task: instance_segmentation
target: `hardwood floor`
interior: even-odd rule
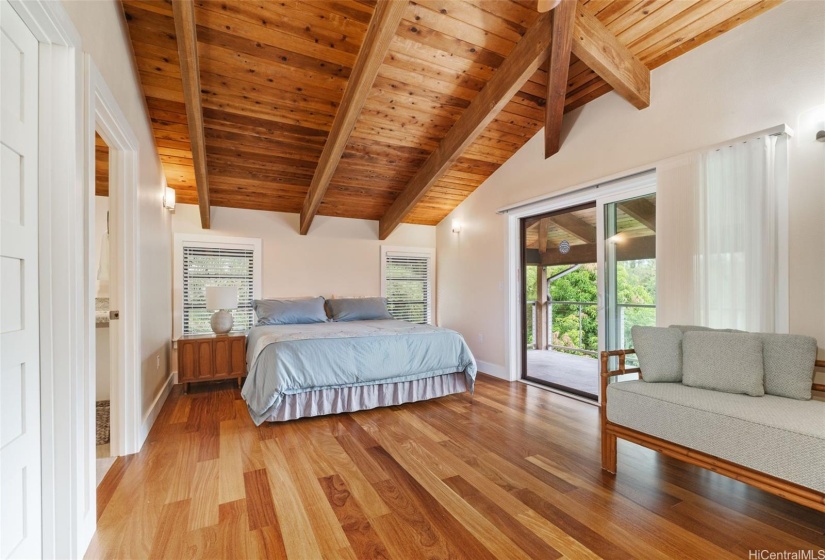
[[[447,558],[748,558],[748,550],[776,551],[821,550],[825,547],[825,515],[625,442],[619,441],[619,474],[614,477],[599,470],[598,408],[520,383],[509,384],[481,375],[475,393],[396,407],[254,427],[234,384],[194,386],[186,396],[177,387],[166,403],[141,453],[118,460],[99,487],[99,527],[87,554],[87,558]]]

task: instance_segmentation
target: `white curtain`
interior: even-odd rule
[[[701,156],[697,214],[695,280],[697,315],[700,324],[718,328],[731,328],[760,332],[774,332],[781,329],[777,323],[779,291],[779,198],[787,183],[786,135],[756,138],[707,152]]]
[[[762,332],[787,332],[787,135],[781,134],[750,139],[702,153],[691,154],[665,162],[657,168],[657,224],[657,280],[659,325],[679,323]]]

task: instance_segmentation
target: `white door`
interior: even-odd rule
[[[38,558],[41,554],[41,480],[38,291],[38,42],[6,0],[0,0],[0,102],[2,109],[0,116],[0,250],[0,448],[0,558]]]

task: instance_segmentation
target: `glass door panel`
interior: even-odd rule
[[[603,204],[604,211],[605,337],[606,349],[633,348],[631,329],[635,325],[656,326],[656,241],[655,232],[656,194],[642,196]],[[637,367],[635,356],[628,356],[627,367]]]
[[[523,378],[595,400],[598,394],[599,315],[597,269],[598,245],[598,233],[596,202],[522,220],[523,318],[522,322],[523,344]]]

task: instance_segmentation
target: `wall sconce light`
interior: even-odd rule
[[[616,244],[621,243],[626,240],[626,235],[623,233],[618,233],[606,239],[606,243],[611,244]]]
[[[175,190],[173,188],[166,186],[164,192],[163,203],[163,207],[168,210],[174,211],[175,207],[176,200],[175,196],[176,196]]]
[[[452,225],[452,232],[457,234],[461,232],[462,225],[461,224],[458,220],[453,220]]]
[[[825,142],[825,130],[819,130],[816,134],[816,140],[821,142]]]

